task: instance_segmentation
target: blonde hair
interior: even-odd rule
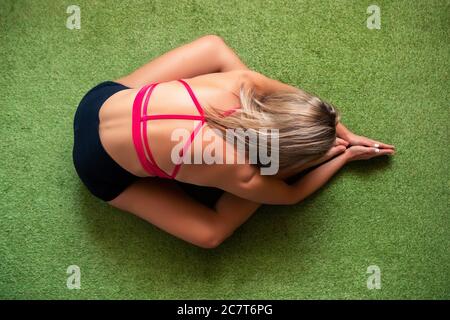
[[[335,107],[315,96],[298,89],[298,92],[282,91],[264,95],[258,95],[252,87],[241,85],[239,95],[241,107],[234,112],[226,116],[219,111],[209,106],[205,106],[205,116],[210,127],[218,129],[224,134],[226,129],[243,129],[266,136],[266,143],[270,144],[271,140],[270,135],[275,134],[270,130],[277,129],[279,142],[278,149],[273,151],[278,152],[279,162],[279,170],[296,167],[322,156],[334,145],[336,137],[336,126],[339,121],[339,114]],[[234,136],[243,142],[248,150],[251,142],[237,130]],[[259,138],[258,144],[262,143]]]

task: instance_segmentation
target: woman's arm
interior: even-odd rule
[[[266,204],[294,204],[301,201],[313,193],[321,187],[340,169],[349,161],[360,160],[365,160],[384,155],[392,155],[396,152],[392,149],[381,149],[372,147],[358,146],[352,146],[339,155],[318,167],[307,174],[291,185],[289,185],[283,181],[273,176],[262,176],[256,171],[247,181],[225,186],[225,190],[240,197],[259,203]]]
[[[327,161],[344,152],[349,143],[344,140],[337,137],[335,145],[325,154],[321,157],[314,160],[309,161],[298,166],[291,168],[287,168],[283,170],[279,170],[279,172],[275,175],[276,177],[284,180],[288,178],[298,174],[305,170],[323,163]]]
[[[294,204],[302,200],[313,193],[328,181],[349,159],[348,154],[345,152],[315,169],[291,185],[274,176],[260,175],[259,170],[255,167],[253,174],[245,181],[234,182],[232,181],[225,182],[219,187],[226,191],[245,199],[264,204]]]
[[[161,82],[190,78],[204,74],[244,69],[249,69],[239,58],[236,54],[225,42],[222,38],[216,35],[207,35],[190,42],[165,53],[139,68],[130,74],[115,81],[125,85],[136,88],[154,82]]]
[[[345,127],[341,122],[339,122],[336,127],[336,130],[337,136],[343,139],[348,141],[349,136],[352,132]]]
[[[302,92],[302,90],[293,86],[284,83],[274,79],[272,79],[262,74],[252,70],[240,70],[241,77],[254,88],[257,93],[262,94],[268,94],[283,91],[298,93],[296,92]]]

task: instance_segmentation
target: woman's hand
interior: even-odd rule
[[[379,148],[386,149],[395,149],[395,146],[383,143],[363,136],[357,135],[352,132],[348,129],[341,123],[339,122],[336,127],[337,136],[347,141],[350,145],[355,146],[362,146]]]
[[[277,178],[283,179],[287,178],[307,169],[320,164],[329,160],[345,152],[346,149],[349,144],[348,142],[337,137],[334,146],[328,150],[328,152],[321,157],[303,164],[299,167],[295,167],[295,169],[290,169],[280,170],[276,175]]]
[[[341,145],[346,147],[346,148],[348,147],[350,143],[348,141],[341,138],[337,137],[335,142],[335,146],[339,146]]]
[[[346,151],[346,145],[344,144],[337,144],[331,148],[327,153],[320,158],[310,162],[309,164],[308,162],[308,167],[311,167],[316,165],[327,161],[342,153]]]
[[[381,149],[375,147],[357,146],[351,146],[350,148],[346,149],[345,153],[348,162],[358,160],[365,160],[384,155],[391,155],[395,154],[395,150],[391,148],[387,148]]]
[[[378,148],[385,149],[395,149],[395,146],[383,143],[363,136],[357,135],[351,132],[346,135],[345,140],[347,140],[351,146],[362,146]]]
[[[347,162],[357,160],[364,160],[384,155],[391,155],[395,154],[395,146],[383,143],[363,136],[357,135],[352,132],[345,127],[342,123],[338,123],[336,127],[337,134],[339,137],[336,141],[336,146],[344,145],[348,148],[345,151],[344,155],[347,160]]]
[[[305,165],[304,169],[306,169],[310,167],[315,166],[322,163],[327,161],[344,152],[349,145],[349,142],[345,140],[337,137],[335,143],[333,147],[329,149],[327,153],[318,159],[312,161],[306,164]]]

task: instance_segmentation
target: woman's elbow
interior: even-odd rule
[[[292,191],[288,188],[284,191],[277,191],[273,192],[269,190],[268,192],[260,191],[257,184],[251,180],[241,184],[240,188],[242,195],[245,195],[244,198],[258,203],[270,205],[292,205],[297,203],[298,201]]]
[[[295,199],[288,198],[290,197],[284,197],[284,196],[280,199],[275,199],[272,201],[268,201],[264,204],[275,205],[294,205],[298,203],[300,201],[296,201]]]
[[[292,190],[288,190],[285,194],[283,194],[280,205],[294,205],[301,201],[300,200],[296,198],[295,194]]]

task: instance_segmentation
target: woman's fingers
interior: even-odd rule
[[[324,157],[319,160],[321,162],[326,161],[338,155],[346,150],[346,147],[342,145],[338,145],[331,148],[324,156]]]
[[[353,146],[348,149],[347,150],[349,154],[350,158],[351,161],[356,160],[365,160],[380,156],[387,155],[391,155],[395,154],[395,150],[393,149],[387,148],[385,149],[381,148],[369,147],[358,145],[360,146]]]
[[[381,148],[373,147],[375,148],[371,148],[370,153],[371,151],[372,155],[376,157],[377,156],[388,155],[392,155],[396,152],[392,149],[388,148],[384,148],[380,149]]]
[[[346,146],[344,145],[339,145],[334,147],[330,150],[331,152],[331,157],[333,157],[345,151],[346,150]]]
[[[373,142],[373,147],[376,147],[386,149],[395,149],[395,146],[376,141]]]
[[[349,142],[343,139],[337,137],[336,139],[335,146],[343,145],[343,146],[347,147],[349,144]]]
[[[365,146],[377,148],[386,149],[395,149],[395,146],[387,144],[374,140],[364,137],[363,136],[362,142]]]

